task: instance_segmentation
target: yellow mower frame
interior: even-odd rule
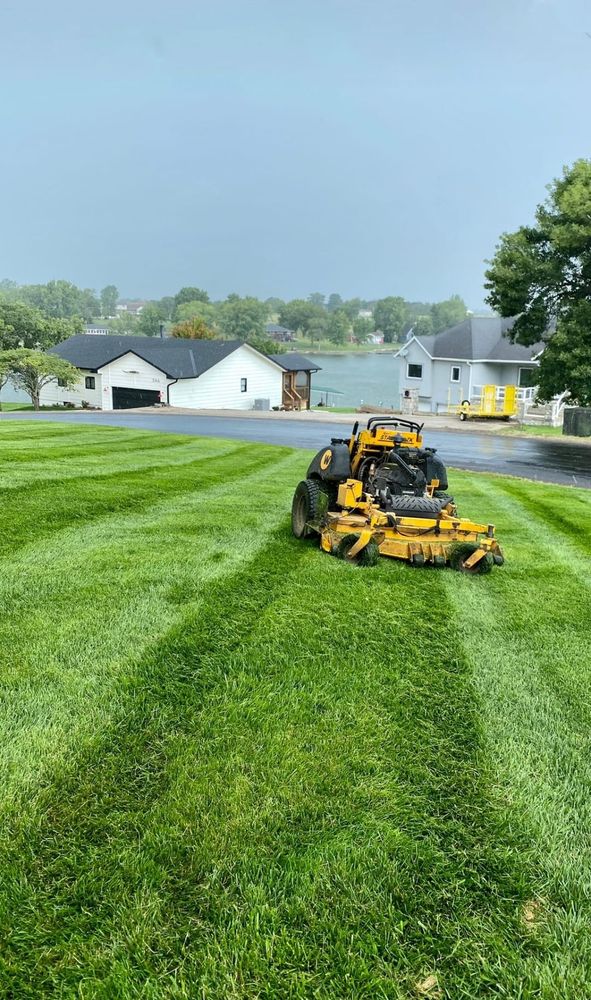
[[[292,507],[292,530],[299,539],[315,533],[319,536],[322,550],[350,561],[372,564],[381,555],[408,561],[414,565],[452,566],[465,572],[482,573],[504,562],[503,553],[496,539],[493,525],[474,522],[459,516],[454,501],[446,494],[447,476],[441,481],[436,473],[446,474],[441,460],[431,460],[432,450],[426,449],[429,459],[423,497],[431,500],[443,497],[441,507],[419,513],[411,504],[380,504],[379,493],[368,492],[364,477],[367,464],[379,463],[396,447],[400,456],[413,456],[422,446],[422,426],[406,420],[384,419],[384,426],[375,418],[371,418],[366,429],[359,430],[356,423],[349,439],[333,439],[331,445],[318,453],[308,469],[308,478],[297,486]],[[412,474],[412,467],[401,465]]]

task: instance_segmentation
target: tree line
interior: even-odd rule
[[[273,320],[312,344],[325,341],[340,345],[351,339],[363,344],[375,332],[382,333],[387,344],[398,341],[412,328],[420,335],[435,333],[462,320],[467,314],[466,305],[458,294],[437,303],[410,302],[399,296],[388,296],[378,300],[344,299],[338,294],[311,293],[306,299],[283,300],[276,297],[261,300],[253,296],[228,295],[224,301],[211,301],[207,291],[196,286],[184,286],[175,295],[148,301],[137,316],[130,312],[117,312],[119,293],[116,285],[108,285],[98,293],[91,289],[82,289],[65,280],[50,281],[45,285],[19,285],[11,280],[0,281],[0,347],[31,346],[35,342],[44,348],[84,329],[84,322],[103,320],[112,334],[158,336],[163,329],[177,337],[241,339],[268,351],[282,349],[266,335],[265,325]]]

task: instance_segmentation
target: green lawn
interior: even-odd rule
[[[547,425],[511,423],[503,423],[499,422],[497,428],[501,433],[518,434],[524,434],[536,436],[553,437],[561,437],[563,433],[562,427],[555,427]]]
[[[591,996],[591,736],[589,625],[591,610],[591,492],[454,472],[451,483],[462,512],[497,524],[508,562],[488,576],[471,578],[450,571],[417,570],[384,558],[373,570],[349,566],[290,536],[288,512],[292,489],[306,468],[307,455],[284,448],[101,428],[0,420],[2,564],[0,574],[0,874],[0,996],[10,998],[247,1000],[499,997],[581,1000]]]

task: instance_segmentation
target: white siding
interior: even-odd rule
[[[81,370],[79,382],[72,388],[59,387],[56,379],[49,383],[41,390],[40,401],[41,406],[61,405],[65,402],[72,402],[79,408],[84,400],[93,406],[102,408],[102,380],[101,373]],[[95,389],[86,389],[84,380],[87,376],[95,379]]]
[[[112,388],[116,387],[148,389],[160,391],[163,403],[167,401],[167,386],[171,381],[164,373],[133,353],[129,352],[102,368],[102,408],[108,410],[112,409]]]
[[[399,360],[400,364],[399,371],[399,392],[401,397],[405,390],[413,390],[418,391],[419,399],[419,411],[428,412],[431,408],[432,380],[432,369],[433,363],[426,352],[416,340],[411,340],[402,350]],[[422,366],[422,374],[420,379],[408,377],[408,364]]]
[[[170,405],[175,406],[193,408],[230,409],[253,409],[255,398],[269,399],[271,407],[282,405],[282,370],[275,364],[246,345],[240,347],[202,375],[195,379],[183,379],[170,386]],[[244,377],[247,381],[247,392],[241,392],[241,381]]]

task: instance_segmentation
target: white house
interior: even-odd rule
[[[395,356],[399,361],[399,391],[401,397],[412,394],[418,399],[418,410],[424,412],[443,412],[466,399],[474,399],[483,385],[518,385],[521,396],[533,395],[540,355],[544,347],[542,343],[529,347],[513,343],[505,336],[516,320],[492,317],[472,317],[435,335],[427,336],[411,336]]]
[[[80,381],[71,389],[54,381],[46,385],[41,394],[41,405],[70,404],[77,406],[88,405],[106,410],[146,406],[162,403],[179,407],[245,409],[277,407],[290,403],[285,390],[297,380],[309,383],[310,373],[318,368],[302,355],[276,355],[270,358],[242,341],[232,341],[89,335],[75,335],[52,348],[51,352],[71,362],[80,370]]]

